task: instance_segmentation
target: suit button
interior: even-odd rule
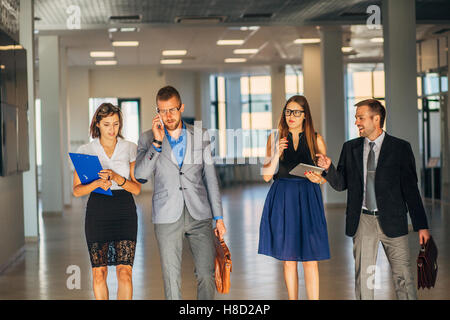
[[[179,174],[182,175],[183,175],[183,172],[180,171]]]

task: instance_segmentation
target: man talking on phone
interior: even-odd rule
[[[195,274],[197,281],[197,298],[201,300],[209,300],[214,298],[215,290],[214,267],[215,251],[212,221],[216,223],[215,234],[222,238],[226,231],[222,215],[223,210],[217,177],[212,157],[209,137],[205,129],[200,130],[204,138],[199,146],[194,141],[194,127],[183,122],[181,116],[184,111],[184,105],[177,90],[169,85],[159,90],[156,97],[157,113],[153,120],[152,129],[143,133],[139,140],[135,171],[135,178],[143,184],[152,176],[154,177],[154,191],[152,201],[152,220],[160,254],[164,285],[165,298],[171,300],[181,300],[181,266],[183,242],[184,237],[188,238],[195,265]]]

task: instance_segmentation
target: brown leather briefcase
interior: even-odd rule
[[[216,234],[214,237],[215,239],[216,256],[215,261],[215,278],[216,288],[218,292],[224,294],[229,293],[230,285],[230,276],[232,269],[231,253],[228,248],[223,239],[219,239]]]
[[[435,286],[438,268],[437,262],[438,250],[432,237],[431,236],[425,245],[422,245],[417,259],[418,283],[418,289],[422,288],[424,289],[425,287],[429,289]]]

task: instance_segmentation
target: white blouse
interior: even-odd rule
[[[116,146],[110,159],[106,154],[106,153],[98,138],[89,143],[79,147],[76,152],[78,153],[98,156],[103,169],[110,169],[129,180],[130,178],[130,164],[136,160],[137,152],[137,145],[134,143],[118,137]],[[112,181],[111,190],[120,190],[124,188],[118,186],[116,182]]]

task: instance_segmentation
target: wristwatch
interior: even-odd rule
[[[159,145],[162,145],[162,141],[161,141],[154,139],[153,139],[152,143],[155,143]]]

